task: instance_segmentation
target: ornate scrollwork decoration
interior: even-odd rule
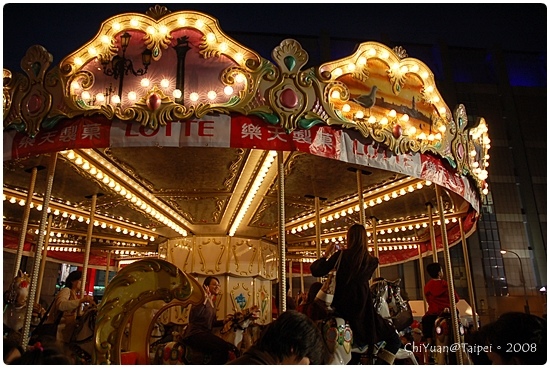
[[[53,102],[52,94],[47,89],[45,83],[45,77],[47,70],[53,61],[53,57],[46,49],[38,45],[30,47],[21,62],[21,66],[27,75],[27,78],[9,78],[7,89],[4,85],[4,105],[9,107],[8,111],[3,112],[6,120],[6,114],[13,117],[12,121],[8,120],[10,125],[19,121],[21,130],[25,131],[29,136],[33,137],[38,133],[41,123],[48,114],[52,106]]]

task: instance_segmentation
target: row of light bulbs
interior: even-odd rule
[[[378,246],[378,248],[379,252],[386,251],[407,250],[418,249],[418,245],[416,244],[407,244],[409,245]],[[303,263],[312,263],[317,259],[315,255],[312,255],[314,256],[297,259],[290,260],[293,262],[295,261]],[[368,252],[373,252],[373,247],[368,247]]]
[[[173,87],[173,81],[166,78],[161,79],[158,83],[148,78],[141,78],[140,85],[144,90],[138,91],[133,90],[128,92],[126,96],[129,102],[134,103],[142,97],[141,95],[145,96],[150,92],[150,87],[159,85],[166,92],[170,92],[174,99],[180,99],[183,95],[181,90]],[[103,93],[92,94],[87,90],[83,90],[79,82],[75,80],[71,85],[73,95],[77,96],[80,94],[80,99],[92,107],[96,102],[100,105],[109,104],[117,105],[121,103],[121,96],[115,94],[108,99],[109,96]],[[227,102],[230,98],[236,94],[234,87],[230,86],[226,86],[221,90],[212,89],[207,92],[193,92],[189,93],[188,97],[191,102],[197,102],[220,103]],[[239,73],[235,78],[236,84],[242,84],[246,79],[243,74]],[[225,101],[220,100],[225,96]]]
[[[238,228],[242,220],[246,214],[250,205],[255,197],[267,174],[274,162],[277,155],[277,151],[269,151],[247,195],[243,203],[240,208],[238,213],[231,227],[229,232],[229,236],[233,236]]]
[[[86,251],[83,248],[74,246],[69,247],[65,246],[47,246],[48,252],[52,251],[61,252],[65,252],[82,253]],[[137,255],[142,256],[155,256],[157,252],[143,252],[132,250],[121,250],[117,249],[112,252],[116,255],[126,255],[133,256]]]
[[[391,200],[415,191],[422,189],[424,185],[428,186],[432,185],[430,181],[425,181],[423,185],[420,181],[414,185],[409,185],[406,190],[404,187],[399,190],[394,191],[390,194],[386,194],[382,196],[364,202],[363,207],[365,209],[372,207]],[[355,212],[359,212],[360,206],[356,204],[333,214],[321,217],[321,223],[331,222],[349,214],[353,214]],[[291,228],[290,233],[295,234],[308,229],[316,227],[314,220],[301,225]],[[367,196],[373,196],[376,192],[372,193],[368,192]]]
[[[119,226],[114,227],[114,226],[105,222],[100,222],[95,220],[93,225],[97,227],[105,228],[109,227],[111,229],[115,228],[115,231],[120,232],[126,235],[133,236],[137,238],[142,238],[145,240],[155,241],[155,237],[151,235],[143,234],[127,228]],[[60,216],[64,218],[68,218],[73,221],[84,222],[89,225],[90,219],[79,214],[72,213],[68,211],[61,211],[57,209],[52,210],[52,208],[48,206],[47,213],[51,213],[55,216]],[[13,204],[17,203],[21,206],[26,206],[26,199],[18,199],[12,195],[8,201],[8,197],[3,193],[3,200]],[[31,209],[35,209],[38,211],[42,211],[43,207],[42,204],[36,204],[32,201],[29,206]],[[34,233],[38,234],[40,230],[36,229]]]
[[[120,195],[137,207],[183,236],[187,236],[187,231],[168,218],[163,214],[154,209],[154,208],[134,194],[130,189],[121,184],[113,177],[111,177],[98,168],[92,163],[89,162],[73,151],[62,151],[61,154],[65,157],[97,179],[101,181]],[[168,210],[167,206],[161,203],[161,206],[164,210]],[[137,188],[137,190],[144,194],[143,188]],[[160,203],[158,200],[149,198],[152,200]],[[112,170],[114,168],[110,164]],[[124,229],[121,230],[124,234]]]

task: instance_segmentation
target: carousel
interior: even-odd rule
[[[226,35],[214,17],[194,11],[173,11],[157,5],[144,14],[121,14],[103,21],[95,37],[52,66],[52,55],[40,45],[31,45],[21,61],[21,71],[4,69],[3,202],[4,253],[16,257],[10,277],[21,277],[22,256],[27,256],[28,296],[19,327],[23,346],[30,336],[33,304],[40,299],[46,261],[77,265],[83,269],[82,294],[91,291],[88,268],[118,272],[112,280],[105,279],[105,292],[97,309],[90,362],[120,364],[131,355],[132,363],[151,364],[153,334],[158,325],[186,325],[189,307],[204,300],[201,282],[208,275],[219,277],[223,292],[217,306],[218,319],[255,309],[255,323],[265,325],[273,320],[272,302],[274,290],[283,296],[287,281],[298,278],[304,292],[303,277],[329,242],[345,248],[347,227],[357,222],[366,226],[372,254],[379,258],[381,268],[431,256],[444,265],[444,274],[452,275],[449,248],[462,243],[468,275],[469,263],[465,239],[474,232],[484,196],[488,193],[487,176],[490,142],[485,119],[468,116],[464,105],[448,107],[437,88],[432,71],[421,61],[408,56],[405,50],[369,41],[359,44],[352,55],[307,69],[308,54],[295,39],[284,39],[274,46],[269,59]],[[456,316],[452,316],[452,332],[457,340],[460,334]],[[286,298],[279,298],[278,311],[286,310]],[[470,301],[474,295],[469,281]]]

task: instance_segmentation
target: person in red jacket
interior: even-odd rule
[[[432,343],[434,326],[437,318],[446,308],[450,309],[450,300],[447,283],[443,278],[443,271],[441,265],[438,263],[432,263],[427,266],[427,271],[432,279],[428,281],[424,288],[424,293],[428,305],[428,309],[422,319],[422,332],[424,337],[428,343]],[[455,290],[455,302],[459,301],[458,295]]]

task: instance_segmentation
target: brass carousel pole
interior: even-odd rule
[[[317,196],[315,196],[315,217],[316,237],[317,259],[321,258],[321,230],[320,209],[320,198]],[[320,276],[317,280],[317,281],[321,282],[321,280]]]
[[[372,224],[373,238],[373,246],[374,256],[379,259],[379,252],[377,238],[377,220],[375,216],[371,217]],[[376,278],[380,277],[380,266],[378,266],[375,271],[375,276]]]
[[[427,203],[428,214],[429,218],[429,222],[430,238],[431,239],[433,262],[438,264],[437,244],[436,242],[435,231],[433,223],[433,213],[432,211],[433,207],[431,203]]]
[[[86,242],[83,266],[81,287],[80,294],[80,298],[84,297],[85,293],[86,284],[87,278],[87,272],[88,268],[92,237],[94,222],[94,215],[96,206],[97,198],[97,194],[93,194],[91,198],[92,200],[90,211],[89,221]]]
[[[478,327],[477,318],[477,311],[473,285],[471,277],[471,271],[469,258],[469,254],[463,227],[462,218],[458,218],[459,223],[460,231],[464,257],[465,267],[468,289],[469,297],[471,305],[472,317],[474,324],[474,331],[477,331]]]
[[[292,292],[293,284],[292,280],[293,278],[293,261],[291,260],[289,260],[289,272],[288,270],[289,276],[289,289],[290,295],[292,298],[293,294]],[[285,289],[286,291],[286,288]]]
[[[286,282],[285,278],[286,274],[286,259],[285,246],[286,242],[285,231],[285,202],[284,179],[284,171],[283,152],[279,150],[277,155],[278,173],[278,190],[279,196],[278,200],[279,230],[279,250],[280,256],[279,281],[279,315],[286,311]]]
[[[300,267],[301,283],[300,287],[301,291],[301,293],[304,293],[304,288],[305,290],[304,283],[303,265],[303,259],[301,259],[300,262]]]
[[[456,309],[455,292],[449,248],[444,212],[443,201],[441,194],[440,186],[436,184],[435,187],[440,223],[440,227],[443,246],[445,269],[446,272],[450,305],[451,318],[453,329],[454,340],[457,344],[460,340],[460,336],[458,326],[458,317],[456,312],[457,308]],[[456,350],[457,363],[460,365],[464,364],[461,348]]]
[[[364,204],[363,193],[362,175],[362,171],[360,170],[356,170],[357,183],[358,201],[360,218],[360,222],[364,227],[366,223]]]
[[[111,257],[111,251],[107,251],[107,256],[106,269],[105,280],[104,284],[105,288],[108,286],[109,280],[110,265]]]
[[[426,284],[425,277],[423,260],[423,256],[420,243],[419,245],[418,243],[419,263],[420,272],[421,284],[421,292],[423,300],[424,306],[424,311],[427,311],[428,306],[424,292],[424,287]],[[415,236],[418,241],[418,235],[416,229],[415,231]]]
[[[29,301],[35,301],[36,287],[41,259],[42,254],[41,250],[44,243],[46,223],[47,223],[48,209],[52,190],[57,158],[57,152],[50,154],[47,174],[46,189],[43,200],[42,209],[42,217],[40,223],[38,241],[37,240],[31,283],[28,298]],[[27,347],[29,339],[30,327],[32,316],[33,302],[27,303],[27,307],[21,340],[21,346],[25,348]]]
[[[35,302],[39,304],[45,269],[45,267],[47,260],[47,255],[49,243],[51,228],[53,220],[52,213],[48,217],[48,221],[47,226],[45,242],[42,251],[41,262],[39,270],[38,282],[37,287]],[[37,248],[37,253],[39,250]]]
[[[38,168],[39,167],[34,166],[31,171],[31,177],[28,190],[22,222],[20,237],[15,260],[14,273],[13,271],[14,278],[17,277],[21,264],[22,257],[26,238],[31,205],[32,201]],[[43,210],[47,212],[46,208]]]

